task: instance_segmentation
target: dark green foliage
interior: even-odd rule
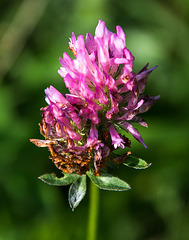
[[[137,169],[144,169],[148,168],[151,164],[146,163],[143,159],[128,155],[125,162],[123,164],[129,167]]]
[[[62,186],[69,185],[74,182],[77,181],[77,180],[80,176],[76,174],[66,174],[64,173],[65,176],[61,178],[57,178],[55,174],[53,173],[49,174],[45,174],[39,177],[39,179],[40,179],[46,183],[50,185],[58,186]]]
[[[101,175],[100,176],[96,176],[91,172],[87,172],[87,174],[91,180],[95,185],[101,189],[105,190],[116,191],[125,191],[130,189],[130,188],[129,184],[128,184],[122,180],[109,174],[101,173]]]
[[[70,206],[72,209],[73,211],[76,208],[84,197],[86,193],[86,175],[84,175],[80,176],[75,182],[74,181],[70,187],[69,192],[69,202]]]

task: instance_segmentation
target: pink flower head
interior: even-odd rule
[[[134,57],[126,46],[126,37],[122,28],[117,25],[115,34],[108,30],[104,21],[100,20],[95,31],[95,37],[88,33],[85,38],[80,34],[77,38],[73,32],[69,44],[69,49],[75,54],[73,59],[65,52],[60,60],[61,67],[58,71],[70,93],[63,96],[58,90],[51,86],[45,90],[48,106],[42,109],[43,112],[42,117],[41,132],[45,137],[48,142],[43,144],[43,146],[48,146],[55,164],[59,168],[65,172],[75,172],[79,174],[83,174],[89,170],[90,163],[93,162],[96,173],[99,174],[101,168],[103,168],[111,152],[118,148],[130,147],[130,142],[126,136],[130,133],[138,141],[147,147],[144,142],[138,130],[133,127],[132,123],[134,122],[147,127],[147,123],[138,115],[147,111],[160,96],[152,97],[144,94],[147,79],[150,74],[157,66],[147,69],[148,64],[143,67],[137,74],[133,72]]]

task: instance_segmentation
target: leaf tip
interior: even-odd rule
[[[72,211],[73,213],[76,207],[72,206],[72,205],[69,200],[69,202],[70,207]]]
[[[42,179],[43,175],[42,175],[37,178],[42,181],[43,181],[43,177]]]

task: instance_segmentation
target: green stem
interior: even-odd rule
[[[89,214],[88,231],[87,240],[96,240],[97,232],[98,213],[99,199],[99,188],[94,184],[90,180],[90,199]]]

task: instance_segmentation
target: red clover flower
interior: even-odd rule
[[[42,108],[42,122],[40,125],[40,131],[46,140],[30,139],[33,143],[40,147],[48,147],[52,160],[57,168],[61,170],[64,174],[64,178],[58,178],[52,174],[46,174],[40,177],[44,181],[50,184],[57,185],[75,184],[85,178],[87,174],[96,185],[102,189],[117,190],[126,190],[130,188],[128,184],[117,178],[105,173],[106,167],[110,162],[114,163],[123,163],[128,166],[138,168],[145,168],[149,166],[144,160],[135,158],[130,155],[130,147],[131,143],[128,137],[128,133],[132,134],[134,138],[146,147],[142,137],[137,129],[133,127],[132,123],[137,123],[147,128],[147,124],[140,115],[148,110],[160,96],[151,97],[148,95],[144,94],[145,87],[149,74],[158,66],[148,69],[148,63],[137,75],[133,71],[134,57],[126,46],[126,37],[121,27],[116,26],[116,33],[110,32],[106,27],[104,21],[100,20],[96,28],[94,37],[87,32],[85,40],[83,34],[76,37],[73,32],[69,43],[69,49],[72,51],[75,58],[73,60],[65,51],[60,59],[61,66],[58,72],[63,79],[70,94],[62,94],[52,86],[45,90],[47,106]],[[125,155],[116,155],[115,150],[119,148],[126,149]],[[72,208],[75,208],[78,203],[71,203]],[[108,185],[104,182],[108,180]]]

